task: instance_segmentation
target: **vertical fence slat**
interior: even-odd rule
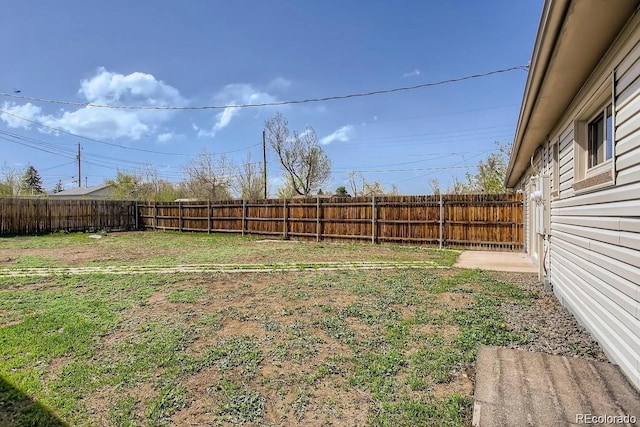
[[[321,239],[321,231],[320,210],[320,198],[318,195],[316,198],[316,242],[319,242]]]
[[[439,231],[439,239],[438,237],[439,245],[439,249],[443,249],[444,243],[444,212],[443,197],[441,193],[439,196],[439,213],[438,217]]]
[[[314,199],[268,200],[259,203],[246,201],[210,202],[146,202],[99,200],[67,200],[20,198],[0,198],[0,234],[24,234],[50,232],[59,230],[84,231],[103,229],[169,229],[210,232],[216,230],[254,234],[281,235],[285,240],[291,236],[321,240],[392,242],[436,245],[441,248],[449,247],[523,250],[523,195],[506,195],[467,195],[359,197],[322,200],[321,196]]]
[[[283,219],[284,217],[283,226],[283,238],[284,240],[288,240],[289,236],[288,235],[288,210],[287,199],[283,199]]]
[[[245,235],[246,223],[246,216],[247,218],[246,211],[246,200],[243,199],[242,202],[242,232],[241,232],[243,236]]]
[[[371,242],[375,244],[377,236],[376,237],[377,227],[377,210],[375,201],[376,199],[375,194],[373,197],[372,195],[371,206],[371,225],[372,229],[371,234]]]

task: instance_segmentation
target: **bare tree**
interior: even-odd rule
[[[360,196],[369,196],[389,194],[392,195],[399,195],[399,191],[396,185],[392,185],[391,191],[387,193],[384,187],[380,181],[368,182],[361,173],[354,171],[350,171],[348,177],[349,184],[351,192],[355,197]]]
[[[363,176],[359,173],[352,170],[348,175],[348,181],[351,194],[355,197],[361,196],[365,181]]]
[[[2,176],[0,180],[0,196],[14,196],[18,195],[20,188],[21,183],[19,173],[16,169],[9,167],[5,162],[2,167],[1,172]]]
[[[235,189],[242,199],[253,200],[264,198],[264,179],[262,167],[261,165],[255,162],[251,162],[251,156],[250,152],[247,156],[245,164],[238,169],[237,178],[234,182]]]
[[[192,197],[207,200],[223,200],[231,198],[230,191],[231,182],[235,168],[230,160],[223,155],[215,159],[213,155],[205,149],[198,156],[190,161],[183,169],[188,177],[186,185]]]
[[[302,133],[290,132],[288,120],[279,112],[274,118],[265,121],[266,138],[278,156],[279,161],[289,183],[297,194],[307,196],[327,182],[331,173],[331,161],[319,145],[317,135],[314,129],[308,125]]]
[[[441,194],[440,186],[440,182],[439,181],[437,178],[433,178],[430,182],[429,185],[431,194],[435,195],[437,196]]]

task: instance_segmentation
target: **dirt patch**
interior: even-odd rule
[[[451,292],[445,292],[438,295],[435,301],[440,304],[445,306],[450,309],[456,309],[460,308],[465,307],[472,304],[475,300],[472,294],[467,294]]]
[[[233,319],[225,320],[223,324],[223,328],[215,334],[219,337],[246,336],[254,336],[260,340],[266,338],[266,332],[262,324],[254,321],[241,321]]]
[[[459,334],[459,330],[458,326],[454,325],[438,325],[423,324],[419,325],[415,325],[414,329],[416,333],[428,336],[432,336],[437,334],[443,337],[446,341],[450,342],[457,338]]]
[[[444,398],[454,393],[458,393],[464,396],[473,396],[474,386],[472,379],[474,377],[472,368],[468,368],[458,373],[449,383],[437,384],[433,386],[432,393],[437,398]]]
[[[109,419],[112,408],[117,402],[129,396],[133,398],[136,403],[136,413],[144,413],[144,409],[145,403],[154,399],[158,396],[158,392],[150,383],[139,383],[133,388],[122,388],[111,386],[105,386],[91,393],[89,397],[83,399],[89,412],[94,420],[100,420],[100,425],[113,425]]]

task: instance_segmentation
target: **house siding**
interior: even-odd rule
[[[640,20],[636,15],[623,31],[596,69],[549,137],[559,144],[558,177],[554,176],[553,160],[549,153],[549,141],[541,141],[542,152],[536,168],[541,174],[548,173],[558,182],[558,196],[551,200],[551,232],[545,239],[548,246],[547,276],[558,298],[595,337],[613,362],[617,364],[636,387],[640,388]],[[599,85],[608,77],[614,93],[615,186],[577,195],[573,187],[576,181],[574,156],[575,142],[574,122]],[[531,222],[527,216],[525,233],[529,242]],[[524,174],[519,187],[524,189],[530,174]],[[529,194],[525,194],[525,200],[529,201]],[[613,72],[616,79],[610,79]]]

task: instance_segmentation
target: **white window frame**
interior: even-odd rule
[[[576,194],[598,190],[615,185],[615,148],[616,142],[615,133],[615,99],[614,95],[615,71],[604,79],[598,88],[585,104],[578,114],[574,122],[574,177],[573,188]],[[603,113],[606,124],[606,109],[611,105],[612,117],[612,128],[613,140],[611,146],[611,158],[591,167],[589,166],[590,156],[589,130],[590,124]],[[606,139],[602,142],[606,144]]]
[[[607,110],[611,109],[612,123],[613,128],[613,103],[607,103],[587,122],[587,176],[592,175],[599,172],[606,167],[610,167],[609,163],[613,161],[613,141],[611,144],[611,153],[608,152],[608,147],[607,116]],[[592,155],[592,145],[591,140],[592,134],[591,132],[593,123],[600,118],[602,116],[603,126],[603,131],[602,140],[603,148],[605,151],[604,155],[605,159],[598,163],[591,165]],[[613,137],[613,129],[611,133]]]

